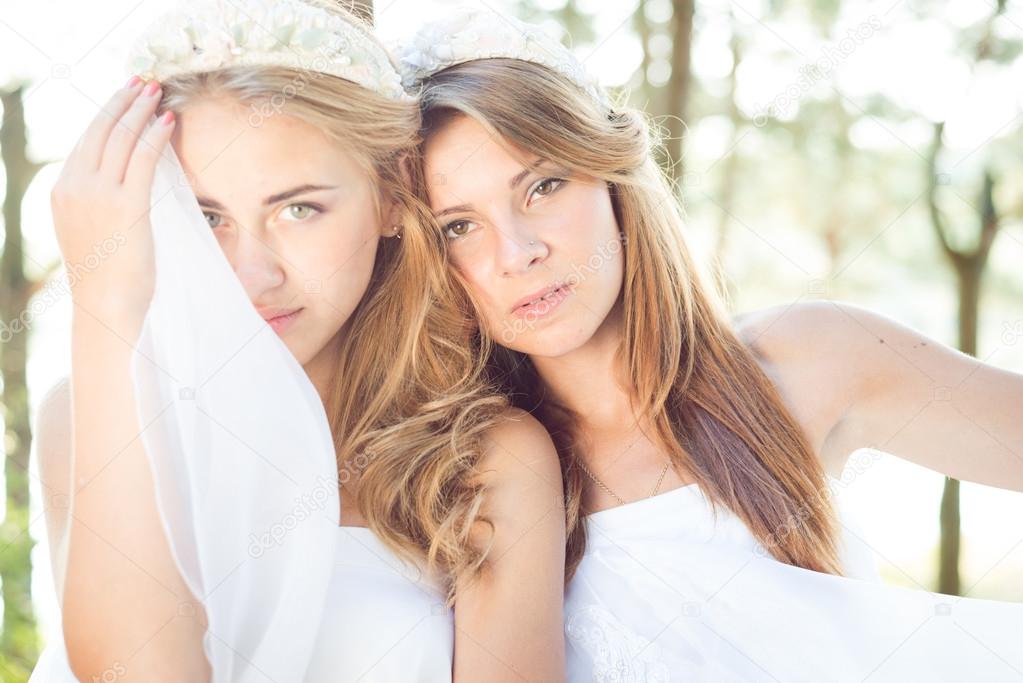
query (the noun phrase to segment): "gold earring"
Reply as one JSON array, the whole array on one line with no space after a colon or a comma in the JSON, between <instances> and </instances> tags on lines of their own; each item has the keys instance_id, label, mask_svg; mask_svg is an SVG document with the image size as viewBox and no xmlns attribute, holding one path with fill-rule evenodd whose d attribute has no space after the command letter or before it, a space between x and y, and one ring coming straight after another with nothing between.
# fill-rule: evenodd
<instances>
[{"instance_id":1,"label":"gold earring","mask_svg":"<svg viewBox=\"0 0 1023 683\"><path fill-rule=\"evenodd\" d=\"M401 239L402 238L402 234L400 230L402 226L397 224L393 226L392 227L392 232L394 232L396 238Z\"/></svg>"}]
</instances>

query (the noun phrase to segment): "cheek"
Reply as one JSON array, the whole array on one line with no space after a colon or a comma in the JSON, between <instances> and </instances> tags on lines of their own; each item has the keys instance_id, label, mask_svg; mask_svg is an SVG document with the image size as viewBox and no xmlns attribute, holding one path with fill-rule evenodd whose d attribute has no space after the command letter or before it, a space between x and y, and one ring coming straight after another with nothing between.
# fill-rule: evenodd
<instances>
[{"instance_id":1,"label":"cheek","mask_svg":"<svg viewBox=\"0 0 1023 683\"><path fill-rule=\"evenodd\" d=\"M320 232L318 244L309 246L308 252L311 259L316 259L328 274L342 275L351 268L358 270L364 268L367 262L372 265L377 242L380 238L379 221L374 203L368 191L364 191L357 197L353 197L336 208L325 217L330 219Z\"/></svg>"},{"instance_id":2,"label":"cheek","mask_svg":"<svg viewBox=\"0 0 1023 683\"><path fill-rule=\"evenodd\" d=\"M579 238L584 239L590 244L597 244L606 247L609 242L618 239L619 230L608 191L602 188L587 187L582 196L572 203L573 208L570 212L573 231Z\"/></svg>"},{"instance_id":3,"label":"cheek","mask_svg":"<svg viewBox=\"0 0 1023 683\"><path fill-rule=\"evenodd\" d=\"M468 293L480 308L480 312L489 320L493 315L494 301L493 291L494 283L490 269L486 268L481 261L461 258L453 254L451 259L453 267L456 271Z\"/></svg>"},{"instance_id":4,"label":"cheek","mask_svg":"<svg viewBox=\"0 0 1023 683\"><path fill-rule=\"evenodd\" d=\"M363 296L375 262L379 237L377 221L371 209L346 213L343 220L333 220L319 227L314 236L304 241L295 256L294 265L301 275L305 276L307 291L314 291L317 286L330 303L330 307L345 310L352 308Z\"/></svg>"}]
</instances>

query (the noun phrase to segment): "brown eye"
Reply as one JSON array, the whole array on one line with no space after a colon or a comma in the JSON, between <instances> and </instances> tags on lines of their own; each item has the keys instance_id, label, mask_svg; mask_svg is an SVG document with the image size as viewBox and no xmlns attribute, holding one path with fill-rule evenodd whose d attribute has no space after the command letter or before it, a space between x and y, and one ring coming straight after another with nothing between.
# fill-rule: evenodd
<instances>
[{"instance_id":1,"label":"brown eye","mask_svg":"<svg viewBox=\"0 0 1023 683\"><path fill-rule=\"evenodd\" d=\"M446 236L451 239L455 239L464 235L472 231L474 223L464 220L459 220L447 224L444 231Z\"/></svg>"},{"instance_id":2,"label":"brown eye","mask_svg":"<svg viewBox=\"0 0 1023 683\"><path fill-rule=\"evenodd\" d=\"M530 194L533 197L543 198L550 195L558 189L565 180L558 178L546 178L541 181L535 186Z\"/></svg>"}]
</instances>

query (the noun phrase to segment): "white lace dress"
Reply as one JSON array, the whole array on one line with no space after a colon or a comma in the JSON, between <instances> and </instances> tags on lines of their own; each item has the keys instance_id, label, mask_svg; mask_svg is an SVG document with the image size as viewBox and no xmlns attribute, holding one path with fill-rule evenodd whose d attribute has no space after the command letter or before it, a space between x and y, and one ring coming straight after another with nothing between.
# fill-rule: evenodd
<instances>
[{"instance_id":1,"label":"white lace dress","mask_svg":"<svg viewBox=\"0 0 1023 683\"><path fill-rule=\"evenodd\" d=\"M881 584L874 560L838 496L836 505L844 528L841 553L847 577L838 577L786 565L768 556L738 517L723 509L716 518L698 486L692 485L587 516L588 549L567 591L565 611L570 682L761 681L1020 681L1023 674L1023 604L960 598Z\"/></svg>"}]
</instances>

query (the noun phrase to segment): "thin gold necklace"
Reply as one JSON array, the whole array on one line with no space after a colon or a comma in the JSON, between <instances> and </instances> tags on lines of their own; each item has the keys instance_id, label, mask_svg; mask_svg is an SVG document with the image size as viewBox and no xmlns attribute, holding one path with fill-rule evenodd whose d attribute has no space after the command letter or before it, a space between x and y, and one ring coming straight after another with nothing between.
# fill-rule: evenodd
<instances>
[{"instance_id":1,"label":"thin gold necklace","mask_svg":"<svg viewBox=\"0 0 1023 683\"><path fill-rule=\"evenodd\" d=\"M627 503L613 491L602 481L582 462L581 458L577 458L577 462L583 470L600 488L606 492L622 505ZM668 469L672 463L669 459L662 470L655 486L649 497L655 496L658 492Z\"/></svg>"}]
</instances>

